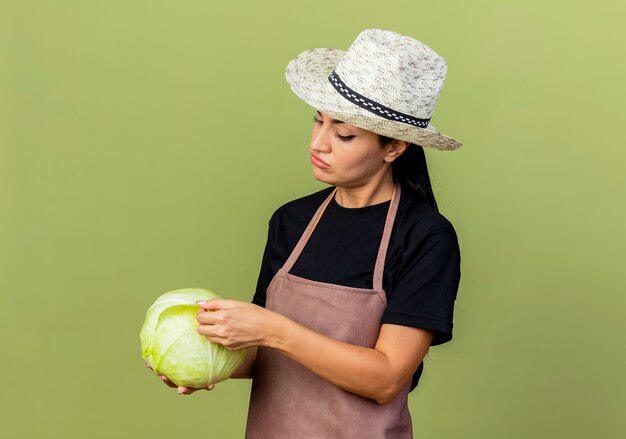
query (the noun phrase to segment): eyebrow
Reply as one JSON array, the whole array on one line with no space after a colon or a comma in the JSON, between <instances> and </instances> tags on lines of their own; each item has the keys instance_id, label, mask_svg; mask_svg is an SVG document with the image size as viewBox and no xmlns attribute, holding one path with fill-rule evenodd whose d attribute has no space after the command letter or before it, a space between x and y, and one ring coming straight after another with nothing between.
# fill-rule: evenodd
<instances>
[{"instance_id":1,"label":"eyebrow","mask_svg":"<svg viewBox=\"0 0 626 439\"><path fill-rule=\"evenodd\" d=\"M340 120L335 119L331 119L331 123L334 124L344 124L344 122ZM320 111L317 111L317 116L318 114L321 118L321 114Z\"/></svg>"}]
</instances>

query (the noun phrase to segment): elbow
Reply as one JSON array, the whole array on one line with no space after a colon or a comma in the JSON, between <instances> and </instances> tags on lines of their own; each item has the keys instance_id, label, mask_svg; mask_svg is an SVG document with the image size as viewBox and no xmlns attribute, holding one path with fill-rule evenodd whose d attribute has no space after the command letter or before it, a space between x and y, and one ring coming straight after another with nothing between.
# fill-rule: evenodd
<instances>
[{"instance_id":1,"label":"elbow","mask_svg":"<svg viewBox=\"0 0 626 439\"><path fill-rule=\"evenodd\" d=\"M383 405L387 404L393 401L399 394L403 387L395 382L394 384L388 385L381 389L374 398L374 399L378 404Z\"/></svg>"},{"instance_id":2,"label":"elbow","mask_svg":"<svg viewBox=\"0 0 626 439\"><path fill-rule=\"evenodd\" d=\"M375 400L379 405L384 405L390 403L393 399L394 398L390 399L383 398L379 398Z\"/></svg>"},{"instance_id":3,"label":"elbow","mask_svg":"<svg viewBox=\"0 0 626 439\"><path fill-rule=\"evenodd\" d=\"M382 405L388 404L395 400L400 394L407 390L407 386L410 385L413 375L407 376L400 371L391 371L387 369L382 377L381 375L378 381L381 384L375 389L371 398L379 404Z\"/></svg>"}]
</instances>

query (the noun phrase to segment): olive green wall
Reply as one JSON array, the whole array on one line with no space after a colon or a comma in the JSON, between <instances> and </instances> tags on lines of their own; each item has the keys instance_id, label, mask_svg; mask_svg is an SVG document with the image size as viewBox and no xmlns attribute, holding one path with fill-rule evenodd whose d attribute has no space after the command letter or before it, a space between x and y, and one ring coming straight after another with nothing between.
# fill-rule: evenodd
<instances>
[{"instance_id":1,"label":"olive green wall","mask_svg":"<svg viewBox=\"0 0 626 439\"><path fill-rule=\"evenodd\" d=\"M235 380L218 385L215 391L180 397L142 366L138 334L147 308L159 294L182 287L201 286L231 298L250 300L255 284L270 215L280 204L324 187L312 178L307 153L313 112L290 91L283 73L289 59L310 47L347 47L362 29L373 27L395 30L422 40L449 61L448 78L433 118L435 127L465 143L458 152L426 151L441 211L455 224L462 250L462 279L456 304L453 342L431 349L419 389L409 396L416 438L626 438L625 275L625 142L621 132L626 98L623 17L626 11L621 2L538 1L252 2L164 1L0 1L0 336L1 345L0 436L10 438L89 438L242 437L250 382Z\"/></svg>"}]
</instances>

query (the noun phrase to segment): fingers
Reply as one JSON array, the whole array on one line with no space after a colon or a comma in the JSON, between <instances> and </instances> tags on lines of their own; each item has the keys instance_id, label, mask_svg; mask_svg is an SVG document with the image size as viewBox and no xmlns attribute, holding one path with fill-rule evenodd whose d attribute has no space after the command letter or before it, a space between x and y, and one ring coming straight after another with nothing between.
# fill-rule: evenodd
<instances>
[{"instance_id":1,"label":"fingers","mask_svg":"<svg viewBox=\"0 0 626 439\"><path fill-rule=\"evenodd\" d=\"M225 314L228 314L228 311L214 312L200 308L196 313L196 319L200 324L211 325L215 324L224 323Z\"/></svg>"},{"instance_id":2,"label":"fingers","mask_svg":"<svg viewBox=\"0 0 626 439\"><path fill-rule=\"evenodd\" d=\"M194 388L182 387L182 386L177 388L177 393L180 394L184 394L186 395L191 394L198 390L212 390L215 386L214 384L210 384L205 388Z\"/></svg>"},{"instance_id":3,"label":"fingers","mask_svg":"<svg viewBox=\"0 0 626 439\"><path fill-rule=\"evenodd\" d=\"M218 299L210 299L208 300L195 302L202 308L206 310L217 310L227 308L232 306L232 300Z\"/></svg>"},{"instance_id":4,"label":"fingers","mask_svg":"<svg viewBox=\"0 0 626 439\"><path fill-rule=\"evenodd\" d=\"M164 375L160 375L160 379L167 385L170 387L174 388L179 387L171 381L170 381L168 377ZM153 370L155 370L147 363L145 363L145 365L148 369Z\"/></svg>"},{"instance_id":5,"label":"fingers","mask_svg":"<svg viewBox=\"0 0 626 439\"><path fill-rule=\"evenodd\" d=\"M180 394L184 394L188 395L191 394L197 390L198 389L183 387L182 386L177 388L177 393Z\"/></svg>"},{"instance_id":6,"label":"fingers","mask_svg":"<svg viewBox=\"0 0 626 439\"><path fill-rule=\"evenodd\" d=\"M213 315L214 313L203 311L198 311L199 314L196 318L198 322L197 332L202 335L220 337L225 337L228 329L226 325L228 324L220 317L215 318L214 316L204 316L200 314L208 314Z\"/></svg>"},{"instance_id":7,"label":"fingers","mask_svg":"<svg viewBox=\"0 0 626 439\"><path fill-rule=\"evenodd\" d=\"M160 377L163 382L167 385L172 388L177 388L178 386L174 383L171 381L170 381L168 377L164 375L161 375Z\"/></svg>"},{"instance_id":8,"label":"fingers","mask_svg":"<svg viewBox=\"0 0 626 439\"><path fill-rule=\"evenodd\" d=\"M167 385L172 388L176 388L178 394L191 394L198 390L212 390L215 386L215 384L210 384L204 388L191 388L182 386L178 386L174 383L165 375L160 375L160 379Z\"/></svg>"},{"instance_id":9,"label":"fingers","mask_svg":"<svg viewBox=\"0 0 626 439\"><path fill-rule=\"evenodd\" d=\"M225 348L232 351L250 347L257 345L253 342L241 342L234 339L232 337L216 335L216 331L212 325L199 325L197 332L202 335L203 335L212 343L221 345ZM218 333L221 329L217 329Z\"/></svg>"}]
</instances>

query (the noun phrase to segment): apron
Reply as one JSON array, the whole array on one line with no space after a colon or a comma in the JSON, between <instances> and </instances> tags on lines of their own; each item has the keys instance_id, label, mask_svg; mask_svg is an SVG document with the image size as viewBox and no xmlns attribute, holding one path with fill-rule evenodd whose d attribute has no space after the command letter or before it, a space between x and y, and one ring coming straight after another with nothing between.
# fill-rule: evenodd
<instances>
[{"instance_id":1,"label":"apron","mask_svg":"<svg viewBox=\"0 0 626 439\"><path fill-rule=\"evenodd\" d=\"M245 439L273 439L378 438L412 439L412 425L407 403L411 382L409 381L392 402L382 405L373 400L341 389L274 349L259 346L254 369ZM337 191L336 187L318 209L283 267L276 273L267 290L265 307L279 313L312 330L337 340L374 349L381 327L381 319L387 305L386 295L382 285L384 263L400 196L400 186L396 184L387 216L374 270L373 289L356 288L309 280L289 273L302 251L325 209Z\"/></svg>"}]
</instances>

